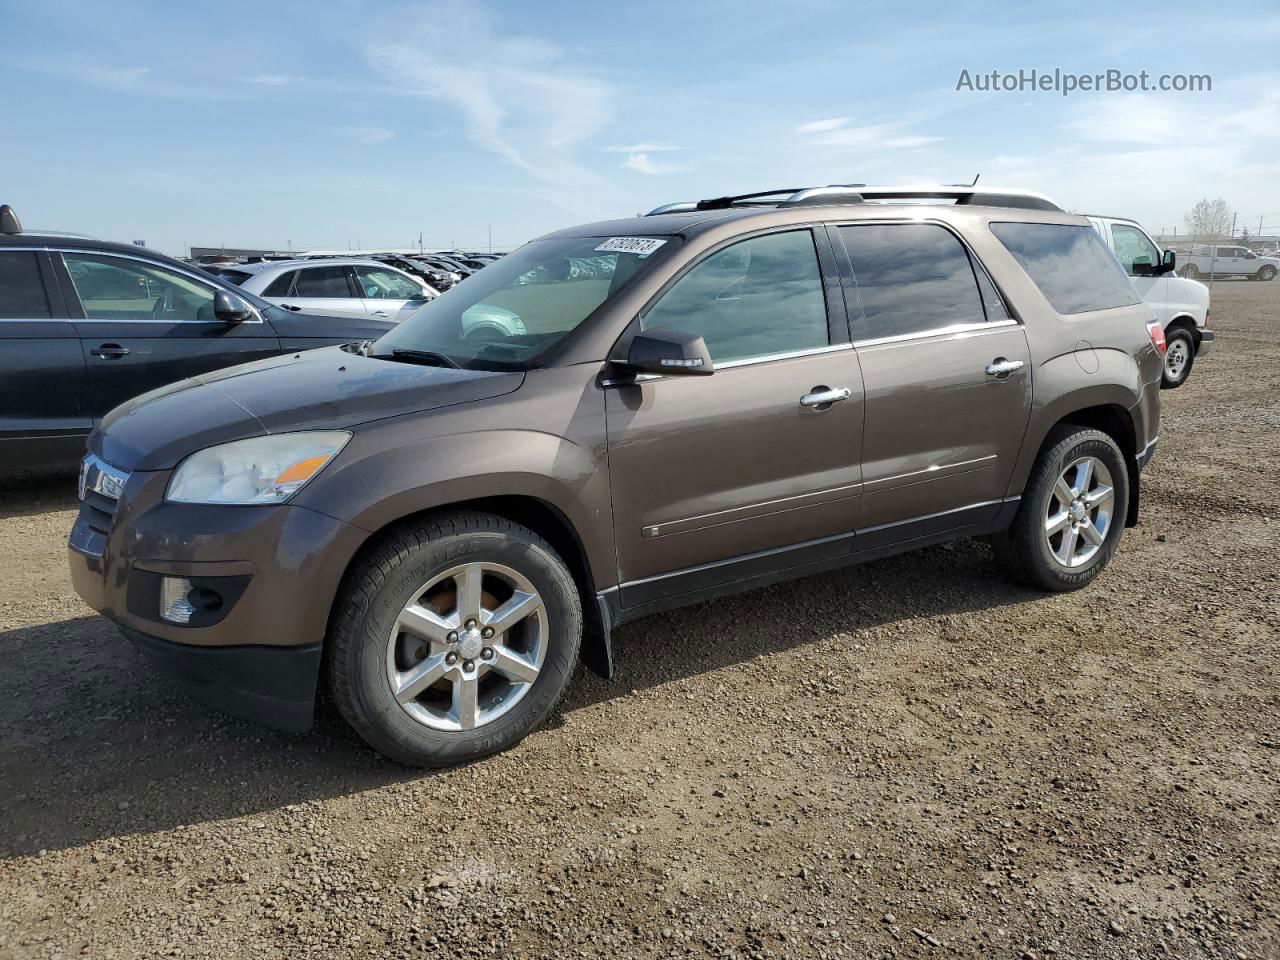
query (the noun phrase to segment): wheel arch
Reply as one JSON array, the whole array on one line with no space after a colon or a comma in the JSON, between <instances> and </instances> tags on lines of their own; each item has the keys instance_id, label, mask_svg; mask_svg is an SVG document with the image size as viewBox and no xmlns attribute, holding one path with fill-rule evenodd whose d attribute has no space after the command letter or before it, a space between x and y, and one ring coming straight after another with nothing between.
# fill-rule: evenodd
<instances>
[{"instance_id":1,"label":"wheel arch","mask_svg":"<svg viewBox=\"0 0 1280 960\"><path fill-rule=\"evenodd\" d=\"M598 592L587 547L575 526L561 509L551 501L528 494L489 494L463 499L443 500L390 519L371 533L347 561L342 580L369 554L376 551L383 542L405 527L420 523L443 513L464 512L479 512L492 514L522 525L546 541L565 563L579 588L585 628L580 653L583 664L606 679L612 677L612 654L608 618L597 599ZM330 610L330 624L337 610Z\"/></svg>"},{"instance_id":2,"label":"wheel arch","mask_svg":"<svg viewBox=\"0 0 1280 960\"><path fill-rule=\"evenodd\" d=\"M1139 513L1140 485L1140 472L1137 462L1137 435L1136 428L1129 410L1120 405L1112 403L1102 403L1078 409L1064 415L1051 425L1045 436L1049 436L1060 426L1073 426L1098 430L1110 436L1121 450L1129 481L1129 494L1125 525L1130 528L1136 525ZM1037 452L1043 447L1046 439L1042 439Z\"/></svg>"},{"instance_id":3,"label":"wheel arch","mask_svg":"<svg viewBox=\"0 0 1280 960\"><path fill-rule=\"evenodd\" d=\"M1189 332L1193 340L1193 346L1198 349L1201 341L1201 332L1194 318L1189 315L1181 314L1172 319L1165 327L1166 330L1179 329Z\"/></svg>"}]
</instances>

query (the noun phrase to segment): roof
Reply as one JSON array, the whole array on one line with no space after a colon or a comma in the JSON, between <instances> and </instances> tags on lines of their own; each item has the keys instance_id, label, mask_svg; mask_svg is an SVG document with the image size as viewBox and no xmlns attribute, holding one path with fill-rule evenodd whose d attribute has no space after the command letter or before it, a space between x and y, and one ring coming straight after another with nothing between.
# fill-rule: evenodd
<instances>
[{"instance_id":1,"label":"roof","mask_svg":"<svg viewBox=\"0 0 1280 960\"><path fill-rule=\"evenodd\" d=\"M316 257L303 259L263 261L254 263L238 263L217 265L222 268L229 268L255 274L271 270L287 270L311 267L358 265L375 265L382 268L388 265L368 257L350 258L328 257Z\"/></svg>"}]
</instances>

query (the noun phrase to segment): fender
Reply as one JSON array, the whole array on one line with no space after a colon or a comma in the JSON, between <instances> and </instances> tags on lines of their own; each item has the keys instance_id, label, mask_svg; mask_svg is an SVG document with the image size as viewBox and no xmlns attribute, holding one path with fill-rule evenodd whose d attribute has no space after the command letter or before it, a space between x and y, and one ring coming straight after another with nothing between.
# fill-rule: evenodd
<instances>
[{"instance_id":1,"label":"fender","mask_svg":"<svg viewBox=\"0 0 1280 960\"><path fill-rule=\"evenodd\" d=\"M1034 372L1034 399L1026 436L1010 481L1008 496L1020 494L1024 488L1032 467L1050 430L1072 414L1086 409L1102 407L1114 408L1127 426L1129 436L1118 438L1127 458L1132 458L1139 431L1131 410L1142 401L1143 389L1140 371L1132 356L1118 349L1091 349L1063 353L1039 365ZM1082 380L1082 372L1091 375Z\"/></svg>"}]
</instances>

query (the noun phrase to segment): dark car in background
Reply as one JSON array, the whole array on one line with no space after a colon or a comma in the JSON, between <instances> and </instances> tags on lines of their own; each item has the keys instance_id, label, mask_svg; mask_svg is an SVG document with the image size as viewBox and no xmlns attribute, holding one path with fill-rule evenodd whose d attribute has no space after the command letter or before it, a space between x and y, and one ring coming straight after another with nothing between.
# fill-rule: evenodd
<instances>
[{"instance_id":1,"label":"dark car in background","mask_svg":"<svg viewBox=\"0 0 1280 960\"><path fill-rule=\"evenodd\" d=\"M280 309L240 289L224 279L145 248L64 235L23 233L11 210L0 218L0 475L76 464L84 453L84 438L112 408L151 389L213 370L282 353L382 336L394 325L380 320L314 316Z\"/></svg>"}]
</instances>

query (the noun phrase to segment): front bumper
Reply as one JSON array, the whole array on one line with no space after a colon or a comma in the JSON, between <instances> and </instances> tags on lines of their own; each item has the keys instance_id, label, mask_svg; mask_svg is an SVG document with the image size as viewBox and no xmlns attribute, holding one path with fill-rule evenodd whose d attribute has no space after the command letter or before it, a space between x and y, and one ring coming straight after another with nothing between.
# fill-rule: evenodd
<instances>
[{"instance_id":1,"label":"front bumper","mask_svg":"<svg viewBox=\"0 0 1280 960\"><path fill-rule=\"evenodd\" d=\"M322 657L322 644L292 647L258 645L213 647L176 643L122 628L127 639L140 649L161 674L178 683L207 705L232 715L290 733L306 733L313 724L316 685Z\"/></svg>"},{"instance_id":2,"label":"front bumper","mask_svg":"<svg viewBox=\"0 0 1280 960\"><path fill-rule=\"evenodd\" d=\"M1198 342L1196 348L1196 357L1199 358L1205 356L1211 352L1213 344L1215 340L1215 332L1212 330L1201 328L1198 331Z\"/></svg>"},{"instance_id":3,"label":"front bumper","mask_svg":"<svg viewBox=\"0 0 1280 960\"><path fill-rule=\"evenodd\" d=\"M68 553L72 585L87 604L114 622L168 674L188 683L200 698L232 714L290 731L304 731L311 724L313 699L320 671L320 652L332 603L347 565L367 533L336 519L299 506L226 507L168 503L163 500L169 471L136 473L128 478L118 502L88 495L71 534ZM183 578L216 589L222 600L217 610L193 615L187 625L161 619L159 589L165 577Z\"/></svg>"}]
</instances>

